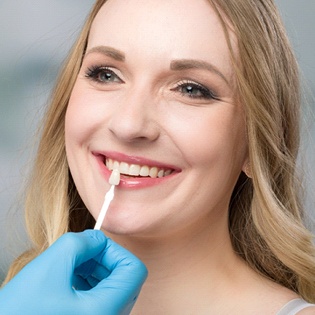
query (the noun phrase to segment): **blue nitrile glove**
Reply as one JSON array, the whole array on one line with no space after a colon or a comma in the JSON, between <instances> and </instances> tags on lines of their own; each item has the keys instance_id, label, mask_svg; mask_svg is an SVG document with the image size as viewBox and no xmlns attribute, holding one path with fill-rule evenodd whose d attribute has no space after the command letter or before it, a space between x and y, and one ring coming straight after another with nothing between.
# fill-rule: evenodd
<instances>
[{"instance_id":1,"label":"blue nitrile glove","mask_svg":"<svg viewBox=\"0 0 315 315\"><path fill-rule=\"evenodd\" d=\"M0 315L22 314L27 315L83 315L87 314L100 315L108 315L129 314L134 304L147 275L147 271L142 262L128 251L106 237L101 231L93 230L89 230L79 233L67 233L57 240L53 245L23 268L0 292Z\"/></svg>"}]
</instances>

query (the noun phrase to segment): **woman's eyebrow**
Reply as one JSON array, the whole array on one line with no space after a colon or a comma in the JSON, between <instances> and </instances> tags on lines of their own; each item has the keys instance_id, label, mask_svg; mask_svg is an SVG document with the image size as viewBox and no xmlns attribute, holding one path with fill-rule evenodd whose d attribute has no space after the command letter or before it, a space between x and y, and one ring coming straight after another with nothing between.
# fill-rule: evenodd
<instances>
[{"instance_id":1,"label":"woman's eyebrow","mask_svg":"<svg viewBox=\"0 0 315 315\"><path fill-rule=\"evenodd\" d=\"M218 75L229 85L229 81L227 79L217 68L217 67L207 62L202 60L188 59L181 59L177 60L172 60L170 65L170 69L173 70L177 71L191 69L205 69L214 73Z\"/></svg>"},{"instance_id":2,"label":"woman's eyebrow","mask_svg":"<svg viewBox=\"0 0 315 315\"><path fill-rule=\"evenodd\" d=\"M122 52L114 48L107 46L96 46L94 47L93 47L86 52L85 56L92 53L99 53L112 58L118 61L125 61L125 54Z\"/></svg>"},{"instance_id":3,"label":"woman's eyebrow","mask_svg":"<svg viewBox=\"0 0 315 315\"><path fill-rule=\"evenodd\" d=\"M229 82L225 76L212 64L202 60L188 59L179 59L177 60L172 60L170 65L170 69L176 71L191 69L205 69L219 75L229 86ZM125 54L122 52L112 47L108 46L95 46L90 49L86 52L85 56L92 53L99 53L112 58L118 61L125 62Z\"/></svg>"}]
</instances>

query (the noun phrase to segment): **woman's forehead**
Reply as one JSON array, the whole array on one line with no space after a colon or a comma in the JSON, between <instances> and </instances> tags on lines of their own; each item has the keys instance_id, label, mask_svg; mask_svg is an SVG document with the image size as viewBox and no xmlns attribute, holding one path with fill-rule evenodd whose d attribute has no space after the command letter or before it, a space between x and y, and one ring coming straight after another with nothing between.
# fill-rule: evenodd
<instances>
[{"instance_id":1,"label":"woman's forehead","mask_svg":"<svg viewBox=\"0 0 315 315\"><path fill-rule=\"evenodd\" d=\"M161 59L195 59L208 61L220 68L228 78L231 74L230 55L223 28L219 19L207 0L164 0L160 1L152 0L109 0L103 6L94 20L89 37L88 49L103 45L112 47L125 53L127 61L130 55L136 55L141 58L156 60Z\"/></svg>"}]
</instances>

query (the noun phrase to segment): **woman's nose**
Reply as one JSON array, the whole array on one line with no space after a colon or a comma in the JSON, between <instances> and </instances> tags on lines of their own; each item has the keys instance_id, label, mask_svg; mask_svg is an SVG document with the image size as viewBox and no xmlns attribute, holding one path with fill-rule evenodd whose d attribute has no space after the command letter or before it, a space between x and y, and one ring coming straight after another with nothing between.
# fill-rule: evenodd
<instances>
[{"instance_id":1,"label":"woman's nose","mask_svg":"<svg viewBox=\"0 0 315 315\"><path fill-rule=\"evenodd\" d=\"M118 101L118 104L113 104L114 108L109 119L108 128L113 135L121 141L128 142L140 142L155 141L159 136L160 132L155 111L156 107L152 97L146 93L133 91L126 94Z\"/></svg>"}]
</instances>

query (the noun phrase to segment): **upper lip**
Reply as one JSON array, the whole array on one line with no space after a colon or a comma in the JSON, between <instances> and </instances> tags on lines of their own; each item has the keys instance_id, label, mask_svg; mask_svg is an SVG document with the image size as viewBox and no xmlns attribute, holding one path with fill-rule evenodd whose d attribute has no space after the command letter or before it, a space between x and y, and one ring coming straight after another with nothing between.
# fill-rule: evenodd
<instances>
[{"instance_id":1,"label":"upper lip","mask_svg":"<svg viewBox=\"0 0 315 315\"><path fill-rule=\"evenodd\" d=\"M180 173L181 169L174 165L167 163L160 162L155 160L143 157L127 155L123 153L110 151L94 151L93 154L97 156L103 156L105 161L106 157L107 158L120 162L125 162L129 164L145 165L149 167L157 167L163 169L171 169Z\"/></svg>"}]
</instances>

